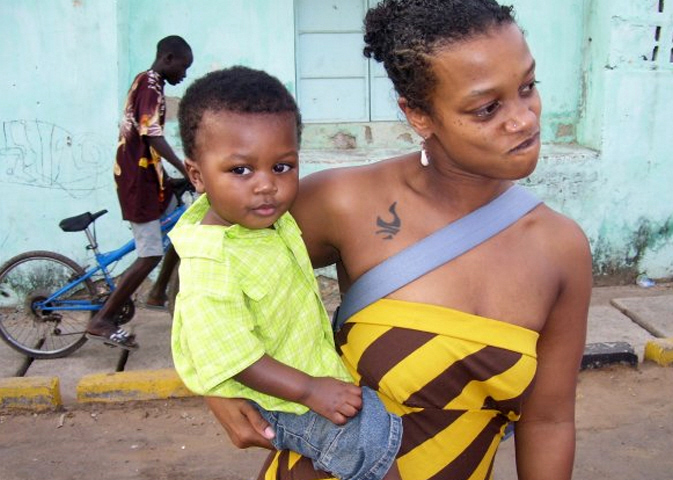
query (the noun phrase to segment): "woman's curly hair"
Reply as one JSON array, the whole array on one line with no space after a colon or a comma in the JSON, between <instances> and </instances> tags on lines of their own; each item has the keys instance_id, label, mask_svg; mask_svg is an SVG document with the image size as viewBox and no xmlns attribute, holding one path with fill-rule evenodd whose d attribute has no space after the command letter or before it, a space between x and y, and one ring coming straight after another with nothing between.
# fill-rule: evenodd
<instances>
[{"instance_id":1,"label":"woman's curly hair","mask_svg":"<svg viewBox=\"0 0 673 480\"><path fill-rule=\"evenodd\" d=\"M236 66L211 72L196 80L189 86L179 104L178 117L183 150L188 158L194 159L196 135L204 114L208 111L213 112L229 111L227 112L260 114L291 113L296 119L298 142L301 138L302 122L298 106L287 88L275 77L261 70L257 70L242 66Z\"/></svg>"},{"instance_id":2,"label":"woman's curly hair","mask_svg":"<svg viewBox=\"0 0 673 480\"><path fill-rule=\"evenodd\" d=\"M431 68L430 58L441 48L451 44L486 32L492 27L515 22L512 7L499 5L495 0L383 0L380 4L369 10L365 18L364 55L377 61L382 62L399 96L406 99L409 106L429 114L433 113L431 98L438 81Z\"/></svg>"}]
</instances>

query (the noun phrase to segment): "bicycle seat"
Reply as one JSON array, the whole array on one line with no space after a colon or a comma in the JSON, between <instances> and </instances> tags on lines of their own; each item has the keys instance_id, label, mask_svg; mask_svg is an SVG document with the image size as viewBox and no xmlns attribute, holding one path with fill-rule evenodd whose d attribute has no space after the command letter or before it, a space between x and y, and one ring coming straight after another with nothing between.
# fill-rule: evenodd
<instances>
[{"instance_id":1,"label":"bicycle seat","mask_svg":"<svg viewBox=\"0 0 673 480\"><path fill-rule=\"evenodd\" d=\"M84 213L76 216L67 218L62 220L59 224L60 228L65 232L75 232L84 230L92 223L98 218L108 212L107 210L102 210L93 214L89 212Z\"/></svg>"}]
</instances>

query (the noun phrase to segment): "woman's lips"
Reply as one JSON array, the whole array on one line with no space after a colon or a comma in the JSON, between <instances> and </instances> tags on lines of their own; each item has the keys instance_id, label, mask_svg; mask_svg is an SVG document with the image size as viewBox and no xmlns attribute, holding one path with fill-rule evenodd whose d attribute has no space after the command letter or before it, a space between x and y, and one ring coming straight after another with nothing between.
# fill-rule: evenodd
<instances>
[{"instance_id":1,"label":"woman's lips","mask_svg":"<svg viewBox=\"0 0 673 480\"><path fill-rule=\"evenodd\" d=\"M539 138L540 134L539 131L526 140L510 150L508 153L519 153L537 145L539 142Z\"/></svg>"}]
</instances>

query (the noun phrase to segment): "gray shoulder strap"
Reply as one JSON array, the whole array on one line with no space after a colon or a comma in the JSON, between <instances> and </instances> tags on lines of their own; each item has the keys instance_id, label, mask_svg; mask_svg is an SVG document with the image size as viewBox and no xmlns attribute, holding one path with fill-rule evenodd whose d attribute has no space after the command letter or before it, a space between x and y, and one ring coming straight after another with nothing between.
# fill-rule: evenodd
<instances>
[{"instance_id":1,"label":"gray shoulder strap","mask_svg":"<svg viewBox=\"0 0 673 480\"><path fill-rule=\"evenodd\" d=\"M514 185L492 201L467 215L455 221L390 257L361 276L349 289L335 315L334 328L337 332L346 320L365 307L482 243L514 223L542 202L534 195L518 185Z\"/></svg>"}]
</instances>

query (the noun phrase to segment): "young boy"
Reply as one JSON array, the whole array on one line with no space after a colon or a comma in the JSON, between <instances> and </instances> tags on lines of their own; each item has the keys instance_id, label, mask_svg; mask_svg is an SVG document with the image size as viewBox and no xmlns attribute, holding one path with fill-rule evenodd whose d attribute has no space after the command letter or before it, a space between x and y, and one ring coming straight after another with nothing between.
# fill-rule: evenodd
<instances>
[{"instance_id":1,"label":"young boy","mask_svg":"<svg viewBox=\"0 0 673 480\"><path fill-rule=\"evenodd\" d=\"M274 446L279 449L290 449L312 458L315 466L343 479L399 479L395 458L401 442L401 418L388 413L372 390L355 386L335 350L331 328L300 231L289 211L298 191L298 154L302 120L293 98L277 79L263 72L239 66L211 73L191 84L180 103L179 120L188 176L201 195L169 235L180 257L180 291L177 298L172 334L173 361L179 374L189 389L203 396L240 397L250 399L275 430Z\"/></svg>"}]
</instances>

